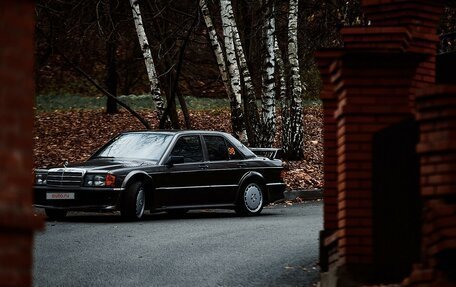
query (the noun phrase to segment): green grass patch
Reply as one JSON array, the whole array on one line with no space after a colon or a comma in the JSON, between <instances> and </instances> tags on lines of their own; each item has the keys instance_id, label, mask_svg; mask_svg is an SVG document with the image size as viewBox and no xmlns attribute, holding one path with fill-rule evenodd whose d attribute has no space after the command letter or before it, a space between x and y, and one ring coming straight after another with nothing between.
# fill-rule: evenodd
<instances>
[{"instance_id":1,"label":"green grass patch","mask_svg":"<svg viewBox=\"0 0 456 287\"><path fill-rule=\"evenodd\" d=\"M66 94L50 95L36 95L36 108L38 112L43 112L73 110L97 110L104 109L106 105L106 97L97 96L89 97L78 95ZM210 110L229 109L229 100L226 98L198 98L190 96L186 96L185 98L188 108L195 111ZM129 95L127 96L119 96L120 99L131 107L136 110L148 110L156 108L150 95ZM306 99L302 101L304 107L309 106L321 105L320 100ZM258 107L261 107L261 101L257 102ZM178 101L176 106L180 107Z\"/></svg>"},{"instance_id":2,"label":"green grass patch","mask_svg":"<svg viewBox=\"0 0 456 287\"><path fill-rule=\"evenodd\" d=\"M104 109L106 106L106 97L87 97L79 95L64 94L60 95L36 95L36 108L38 112L47 112L59 110L59 111L70 110L95 110ZM187 105L190 110L209 110L229 108L229 103L228 99L199 98L187 96L185 98ZM119 96L119 99L126 103L135 110L146 110L156 108L150 95L129 95L127 96ZM180 107L178 101L176 106Z\"/></svg>"}]
</instances>

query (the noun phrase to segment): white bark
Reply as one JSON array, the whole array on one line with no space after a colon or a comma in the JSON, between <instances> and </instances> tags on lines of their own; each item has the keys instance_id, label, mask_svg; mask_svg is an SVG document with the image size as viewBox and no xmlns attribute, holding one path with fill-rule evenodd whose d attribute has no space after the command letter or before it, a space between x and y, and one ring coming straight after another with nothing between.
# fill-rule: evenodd
<instances>
[{"instance_id":1,"label":"white bark","mask_svg":"<svg viewBox=\"0 0 456 287\"><path fill-rule=\"evenodd\" d=\"M228 16L227 20L229 21L232 31L232 36L234 40L235 50L244 86L244 110L246 114L246 124L249 143L254 146L258 146L258 138L260 135L260 125L257 105L256 104L256 99L257 99L253 83L249 70L244 52L231 3L231 0L229 0L229 5L225 6Z\"/></svg>"},{"instance_id":2,"label":"white bark","mask_svg":"<svg viewBox=\"0 0 456 287\"><path fill-rule=\"evenodd\" d=\"M243 124L243 115L241 107L242 102L241 85L239 67L237 62L234 38L233 24L234 22L230 0L220 0L221 10L221 14L224 38L225 49L226 55L226 59L228 71L230 78L231 86L234 96L235 101L231 103L232 107L232 112L236 110L236 117L239 117L242 121L239 122L239 126L233 127L241 141L247 142L247 136L244 123Z\"/></svg>"},{"instance_id":3,"label":"white bark","mask_svg":"<svg viewBox=\"0 0 456 287\"><path fill-rule=\"evenodd\" d=\"M302 158L303 154L303 116L301 95L303 88L300 77L298 56L297 37L298 4L298 0L290 0L289 9L288 38L288 58L290 66L291 82L291 87L289 108L285 112L283 141L285 154L287 154L292 158Z\"/></svg>"},{"instance_id":4,"label":"white bark","mask_svg":"<svg viewBox=\"0 0 456 287\"><path fill-rule=\"evenodd\" d=\"M276 115L275 92L275 56L274 52L275 34L275 20L273 14L275 8L269 6L270 3L267 3L268 7L265 15L265 19L263 25L263 45L264 53L262 83L262 130L261 135L262 139L260 142L261 146L266 147L271 147L274 141L276 125Z\"/></svg>"},{"instance_id":5,"label":"white bark","mask_svg":"<svg viewBox=\"0 0 456 287\"><path fill-rule=\"evenodd\" d=\"M232 90L228 73L222 48L212 21L209 10L207 6L207 0L200 0L199 3L200 9L202 13L206 26L212 48L214 52L219 69L220 74L229 98L231 100L234 95Z\"/></svg>"},{"instance_id":6,"label":"white bark","mask_svg":"<svg viewBox=\"0 0 456 287\"><path fill-rule=\"evenodd\" d=\"M278 80L279 90L279 102L283 110L286 106L286 88L287 90L285 75L285 70L284 63L282 57L281 51L279 47L277 37L275 37L274 40L274 51L276 63L276 67Z\"/></svg>"},{"instance_id":7,"label":"white bark","mask_svg":"<svg viewBox=\"0 0 456 287\"><path fill-rule=\"evenodd\" d=\"M290 4L288 32L288 40L289 38L288 47L288 55L290 64L292 80L292 101L297 101L301 102L302 85L300 77L297 41L297 31L298 9L298 0L290 0Z\"/></svg>"},{"instance_id":8,"label":"white bark","mask_svg":"<svg viewBox=\"0 0 456 287\"><path fill-rule=\"evenodd\" d=\"M226 6L228 17L228 21L230 21L230 25L232 29L232 34L234 41L236 54L239 64L240 70L244 84L246 90L247 98L251 99L252 98L256 100L255 91L248 67L244 51L243 50L242 44L233 11L231 3L231 0L228 0L229 5Z\"/></svg>"},{"instance_id":9,"label":"white bark","mask_svg":"<svg viewBox=\"0 0 456 287\"><path fill-rule=\"evenodd\" d=\"M144 28L138 0L129 0L132 9L133 17L138 38L139 42L143 55L147 72L148 77L150 84L151 94L156 107L156 111L158 119L160 120L164 113L165 108L163 99L160 91L158 78L147 37Z\"/></svg>"}]
</instances>

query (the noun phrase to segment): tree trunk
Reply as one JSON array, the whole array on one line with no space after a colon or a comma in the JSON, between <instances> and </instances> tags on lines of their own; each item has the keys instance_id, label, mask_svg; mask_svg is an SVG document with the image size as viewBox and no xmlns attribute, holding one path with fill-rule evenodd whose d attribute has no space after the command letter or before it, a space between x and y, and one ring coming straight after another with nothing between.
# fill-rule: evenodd
<instances>
[{"instance_id":1,"label":"tree trunk","mask_svg":"<svg viewBox=\"0 0 456 287\"><path fill-rule=\"evenodd\" d=\"M290 0L289 9L288 38L288 58L290 69L291 82L289 96L290 98L284 111L284 115L283 138L284 156L289 159L303 159L303 115L301 95L303 89L300 77L298 56L297 37L298 0Z\"/></svg>"},{"instance_id":2,"label":"tree trunk","mask_svg":"<svg viewBox=\"0 0 456 287\"><path fill-rule=\"evenodd\" d=\"M151 94L155 104L157 117L160 121L164 112L164 102L161 95L157 74L153 60L150 48L144 28L140 11L139 0L129 0L131 5L135 26L138 37L139 42L144 58L148 76L150 83Z\"/></svg>"},{"instance_id":3,"label":"tree trunk","mask_svg":"<svg viewBox=\"0 0 456 287\"><path fill-rule=\"evenodd\" d=\"M217 33L214 26L211 18L209 9L208 9L206 0L200 0L199 3L200 7L205 23L209 37L212 49L213 49L219 69L221 77L229 98L231 101L234 96L232 89L225 61L225 59L221 45L218 38Z\"/></svg>"},{"instance_id":4,"label":"tree trunk","mask_svg":"<svg viewBox=\"0 0 456 287\"><path fill-rule=\"evenodd\" d=\"M174 87L175 76L175 72L170 71L164 81L162 82L166 97L166 107L164 111L160 120L159 127L161 129L180 129L180 125L176 105ZM172 67L172 63L168 56L164 56L165 63L168 67Z\"/></svg>"},{"instance_id":5,"label":"tree trunk","mask_svg":"<svg viewBox=\"0 0 456 287\"><path fill-rule=\"evenodd\" d=\"M116 55L117 43L112 34L106 43L107 55L107 75L105 83L108 91L113 95L117 97L117 85L118 81L117 74L117 62ZM106 112L109 114L114 114L118 112L117 102L108 96L106 104Z\"/></svg>"},{"instance_id":6,"label":"tree trunk","mask_svg":"<svg viewBox=\"0 0 456 287\"><path fill-rule=\"evenodd\" d=\"M229 46L231 50L230 59L231 60L225 59L224 54L211 18L209 9L208 9L206 0L200 0L200 7L207 29L212 48L214 52L221 76L230 101L231 121L233 132L241 141L246 142L245 123L241 108L241 97L239 72L237 67L237 63L235 59L233 65L233 55L235 58L234 49L234 44L232 40ZM228 32L230 29L224 26L224 33ZM237 69L237 74L235 71L231 71L231 69ZM225 46L227 40L225 35ZM226 62L228 63L230 70L228 68ZM234 79L231 78L234 74ZM228 55L228 50L226 50L226 51Z\"/></svg>"},{"instance_id":7,"label":"tree trunk","mask_svg":"<svg viewBox=\"0 0 456 287\"><path fill-rule=\"evenodd\" d=\"M275 92L275 56L274 52L275 34L274 8L272 3L265 2L266 6L263 27L263 42L264 56L262 73L262 116L260 137L259 144L260 147L272 147L274 140L276 125L276 115Z\"/></svg>"},{"instance_id":8,"label":"tree trunk","mask_svg":"<svg viewBox=\"0 0 456 287\"><path fill-rule=\"evenodd\" d=\"M233 131L242 142L247 143L248 139L246 132L243 112L241 107L242 103L241 83L240 78L239 67L237 62L235 46L233 34L235 34L233 30L234 29L233 25L234 21L232 13L232 9L230 0L221 0L221 15L223 28L225 48L228 71L230 78L231 88L234 95L231 100L231 107L233 126Z\"/></svg>"},{"instance_id":9,"label":"tree trunk","mask_svg":"<svg viewBox=\"0 0 456 287\"><path fill-rule=\"evenodd\" d=\"M276 78L277 87L276 87L279 93L279 105L282 110L286 107L286 99L287 85L285 75L285 69L281 51L279 47L277 37L275 37L274 40L274 52L276 63L276 67L277 71L276 75L277 79Z\"/></svg>"},{"instance_id":10,"label":"tree trunk","mask_svg":"<svg viewBox=\"0 0 456 287\"><path fill-rule=\"evenodd\" d=\"M189 113L185 100L180 90L179 81L181 74L182 66L184 61L185 53L191 34L197 23L199 19L198 15L199 15L198 11L197 6L195 10L195 15L193 20L191 26L187 32L186 36L179 51L178 61L176 69L175 77L173 85L173 93L172 95L174 102L177 95L180 104L182 112L184 116L184 122L187 129L191 129L191 125Z\"/></svg>"},{"instance_id":11,"label":"tree trunk","mask_svg":"<svg viewBox=\"0 0 456 287\"><path fill-rule=\"evenodd\" d=\"M250 146L257 146L257 139L259 132L259 117L256 102L256 95L254 87L247 63L245 55L234 15L231 3L231 0L222 0L221 2L227 3L224 7L227 15L226 20L229 21L229 25L231 28L232 38L234 39L235 53L239 64L240 72L245 89L245 93L244 110L246 114L245 118L247 135ZM222 17L222 23L223 21L223 15Z\"/></svg>"}]
</instances>

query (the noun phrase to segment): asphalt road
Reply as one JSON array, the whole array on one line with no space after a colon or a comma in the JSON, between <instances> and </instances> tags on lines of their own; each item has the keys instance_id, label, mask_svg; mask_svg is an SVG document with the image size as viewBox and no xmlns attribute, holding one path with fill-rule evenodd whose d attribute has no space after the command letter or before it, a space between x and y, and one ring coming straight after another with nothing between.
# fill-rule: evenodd
<instances>
[{"instance_id":1,"label":"asphalt road","mask_svg":"<svg viewBox=\"0 0 456 287\"><path fill-rule=\"evenodd\" d=\"M34 258L34 286L313 286L318 280L318 233L322 228L322 204L314 202L310 202L291 206L278 205L265 208L260 216L246 218L236 217L233 211L193 211L180 217L173 217L164 213L147 215L144 221L129 223L121 221L119 216L114 214L89 214L73 213L63 222L47 222L45 231L37 234L35 238Z\"/></svg>"}]
</instances>

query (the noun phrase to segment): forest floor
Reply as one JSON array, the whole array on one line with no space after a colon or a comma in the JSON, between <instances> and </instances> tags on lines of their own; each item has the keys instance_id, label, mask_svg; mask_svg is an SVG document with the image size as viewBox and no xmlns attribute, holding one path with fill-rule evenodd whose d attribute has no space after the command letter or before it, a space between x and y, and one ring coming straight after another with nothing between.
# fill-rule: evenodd
<instances>
[{"instance_id":1,"label":"forest floor","mask_svg":"<svg viewBox=\"0 0 456 287\"><path fill-rule=\"evenodd\" d=\"M116 135L121 132L133 130L141 130L145 128L125 110L113 115L108 115L102 110L55 110L53 111L37 111L35 115L34 137L34 168L40 167L61 166L65 161L74 162L84 161L103 144ZM323 184L323 157L322 134L322 114L320 105L311 105L304 108L304 159L299 161L285 161L285 181L288 190L321 188ZM196 110L190 113L193 129L212 130L231 132L229 112L225 109ZM143 110L139 113L150 122L153 128L159 128L152 112ZM276 138L276 147L280 140L280 131ZM280 129L280 117L277 123Z\"/></svg>"}]
</instances>

